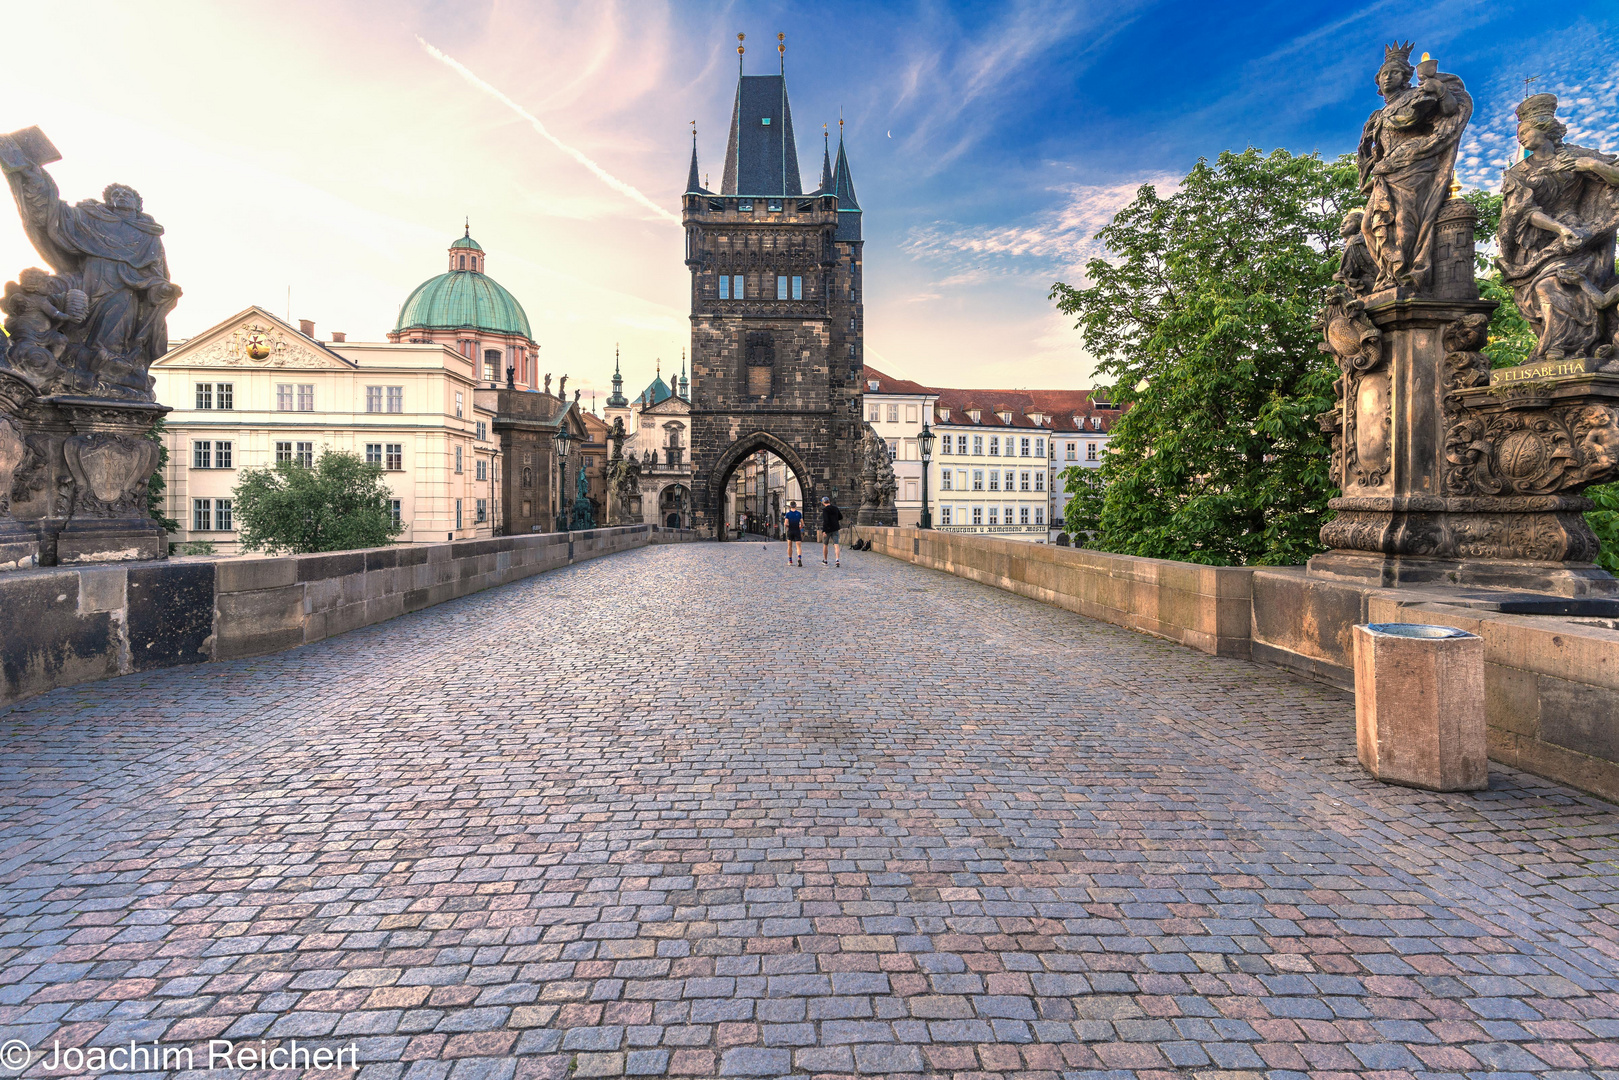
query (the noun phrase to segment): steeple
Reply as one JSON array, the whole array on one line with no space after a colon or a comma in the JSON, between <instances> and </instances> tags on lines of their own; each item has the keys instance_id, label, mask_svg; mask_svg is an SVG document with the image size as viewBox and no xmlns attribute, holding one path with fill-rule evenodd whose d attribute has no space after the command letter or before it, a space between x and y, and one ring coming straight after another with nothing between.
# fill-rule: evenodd
<instances>
[{"instance_id":1,"label":"steeple","mask_svg":"<svg viewBox=\"0 0 1619 1080\"><path fill-rule=\"evenodd\" d=\"M829 151L829 139L828 126L823 123L823 165L818 189L818 193L831 193L833 185L833 171Z\"/></svg>"},{"instance_id":2,"label":"steeple","mask_svg":"<svg viewBox=\"0 0 1619 1080\"><path fill-rule=\"evenodd\" d=\"M613 392L605 401L606 406L610 408L621 408L628 407L628 402L622 393L623 380L620 370L618 349L615 345L615 373L612 379Z\"/></svg>"},{"instance_id":3,"label":"steeple","mask_svg":"<svg viewBox=\"0 0 1619 1080\"><path fill-rule=\"evenodd\" d=\"M763 197L803 195L784 74L752 76L741 74L739 54L739 80L734 104L720 194Z\"/></svg>"},{"instance_id":4,"label":"steeple","mask_svg":"<svg viewBox=\"0 0 1619 1080\"><path fill-rule=\"evenodd\" d=\"M689 382L686 373L686 358L685 351L683 348L682 353L682 363L681 374L679 378L679 397L689 401Z\"/></svg>"},{"instance_id":5,"label":"steeple","mask_svg":"<svg viewBox=\"0 0 1619 1080\"><path fill-rule=\"evenodd\" d=\"M838 198L839 226L834 239L840 241L856 241L861 239L861 210L858 203L846 154L842 131L842 122L840 118L840 135L839 152L834 169L832 191Z\"/></svg>"},{"instance_id":6,"label":"steeple","mask_svg":"<svg viewBox=\"0 0 1619 1080\"><path fill-rule=\"evenodd\" d=\"M692 152L686 189L686 193L707 193L705 188L700 181L697 147L696 121L691 121L693 139Z\"/></svg>"}]
</instances>

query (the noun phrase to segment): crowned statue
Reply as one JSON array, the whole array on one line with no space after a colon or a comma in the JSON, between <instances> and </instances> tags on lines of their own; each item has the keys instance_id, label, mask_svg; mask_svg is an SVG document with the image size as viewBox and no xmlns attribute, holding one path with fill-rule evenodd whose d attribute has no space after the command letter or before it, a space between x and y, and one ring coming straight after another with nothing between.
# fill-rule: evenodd
<instances>
[{"instance_id":1,"label":"crowned statue","mask_svg":"<svg viewBox=\"0 0 1619 1080\"><path fill-rule=\"evenodd\" d=\"M1619 226L1619 172L1614 155L1563 143L1566 127L1556 116L1557 98L1551 94L1536 94L1517 107L1517 138L1526 155L1505 172L1497 265L1521 312L1536 330L1537 344L1532 361L1591 357L1611 361L1619 344L1619 275L1615 275L1615 236Z\"/></svg>"},{"instance_id":2,"label":"crowned statue","mask_svg":"<svg viewBox=\"0 0 1619 1080\"><path fill-rule=\"evenodd\" d=\"M1425 55L1415 68L1409 61L1412 43L1388 45L1375 82L1385 104L1365 122L1357 156L1361 192L1367 197L1361 228L1368 251L1377 268L1375 291L1401 287L1421 291L1432 283L1437 214L1447 198L1459 142L1473 110L1473 103L1458 76L1437 72L1437 64ZM1419 78L1416 87L1411 84L1413 73Z\"/></svg>"}]
</instances>

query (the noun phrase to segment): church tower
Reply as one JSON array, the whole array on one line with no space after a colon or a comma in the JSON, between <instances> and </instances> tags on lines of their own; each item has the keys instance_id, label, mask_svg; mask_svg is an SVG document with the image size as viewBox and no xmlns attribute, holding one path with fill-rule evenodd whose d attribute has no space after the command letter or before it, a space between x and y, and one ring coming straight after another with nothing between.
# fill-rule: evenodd
<instances>
[{"instance_id":1,"label":"church tower","mask_svg":"<svg viewBox=\"0 0 1619 1080\"><path fill-rule=\"evenodd\" d=\"M783 459L799 481L809 510L824 493L834 496L852 521L859 504L863 421L860 410L863 333L861 217L841 133L835 167L827 144L818 188L804 193L784 72L784 44L778 34L783 71L774 75L746 75L740 69L719 193L701 186L695 135L682 212L691 282L691 406L694 515L698 526L719 535L725 487L735 467L760 448Z\"/></svg>"}]
</instances>

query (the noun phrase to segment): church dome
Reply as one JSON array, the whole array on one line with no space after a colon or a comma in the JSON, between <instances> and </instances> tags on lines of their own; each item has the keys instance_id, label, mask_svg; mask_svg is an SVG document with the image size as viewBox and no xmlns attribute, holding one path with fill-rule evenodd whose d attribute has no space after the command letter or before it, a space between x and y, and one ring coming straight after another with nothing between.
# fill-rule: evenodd
<instances>
[{"instance_id":1,"label":"church dome","mask_svg":"<svg viewBox=\"0 0 1619 1080\"><path fill-rule=\"evenodd\" d=\"M530 325L522 306L506 289L483 272L485 258L482 247L466 233L449 247L449 271L424 282L411 293L403 305L394 329L396 333L416 329L440 330L468 328L532 339Z\"/></svg>"},{"instance_id":2,"label":"church dome","mask_svg":"<svg viewBox=\"0 0 1619 1080\"><path fill-rule=\"evenodd\" d=\"M673 396L671 389L662 378L660 373L645 389L639 397L650 405L657 405Z\"/></svg>"}]
</instances>

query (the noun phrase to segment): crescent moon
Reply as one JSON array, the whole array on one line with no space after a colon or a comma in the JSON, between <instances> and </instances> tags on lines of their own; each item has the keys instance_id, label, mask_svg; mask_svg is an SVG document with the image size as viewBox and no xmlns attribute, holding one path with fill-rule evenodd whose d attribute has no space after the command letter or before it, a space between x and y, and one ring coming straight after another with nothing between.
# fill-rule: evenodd
<instances>
[{"instance_id":1,"label":"crescent moon","mask_svg":"<svg viewBox=\"0 0 1619 1080\"><path fill-rule=\"evenodd\" d=\"M892 134L891 129L887 131L887 137L891 139L892 138Z\"/></svg>"}]
</instances>

